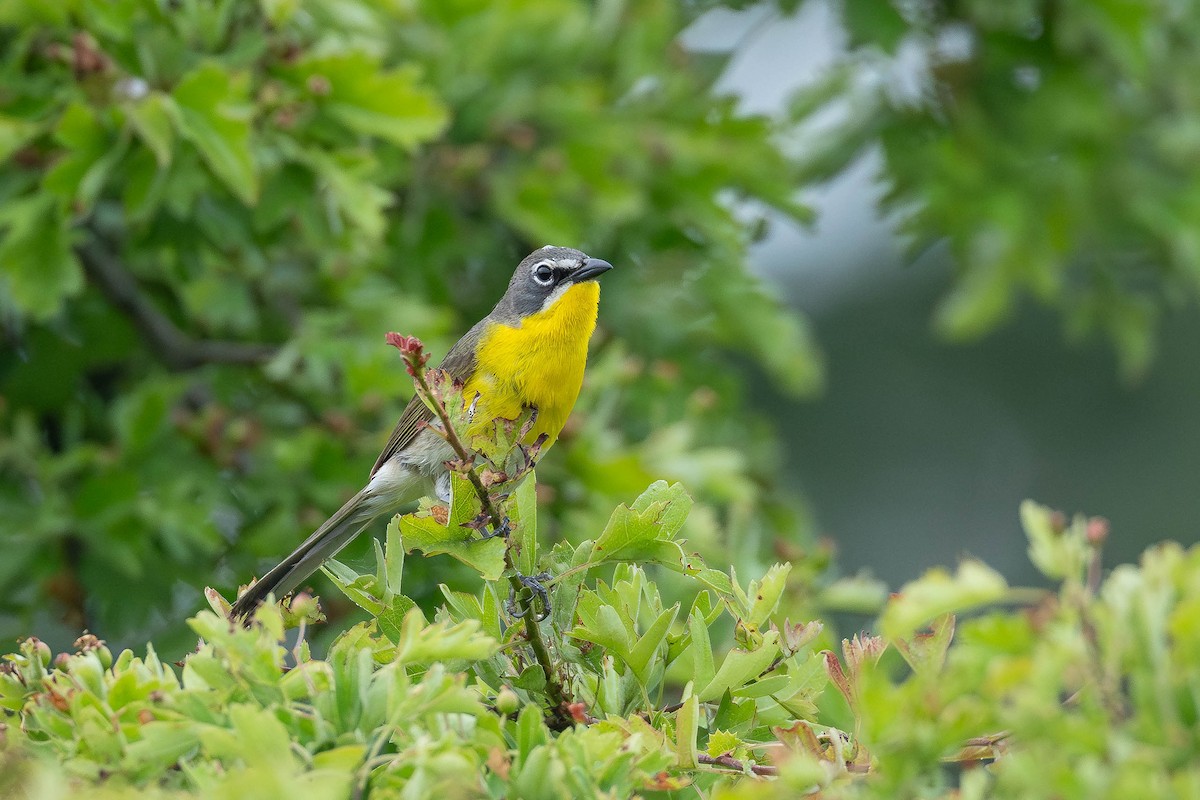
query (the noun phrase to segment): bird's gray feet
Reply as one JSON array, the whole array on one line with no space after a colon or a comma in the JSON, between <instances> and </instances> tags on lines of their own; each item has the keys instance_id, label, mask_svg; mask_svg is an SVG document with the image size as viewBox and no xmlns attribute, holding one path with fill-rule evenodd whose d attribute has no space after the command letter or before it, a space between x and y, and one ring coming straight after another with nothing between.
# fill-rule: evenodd
<instances>
[{"instance_id":1,"label":"bird's gray feet","mask_svg":"<svg viewBox=\"0 0 1200 800\"><path fill-rule=\"evenodd\" d=\"M548 617L551 610L551 606L547 590L542 583L552 577L550 572L543 572L533 576L517 576L520 583L531 591L541 605L541 611L536 614L535 619L540 622ZM515 618L521 618L525 616L526 610L518 607L516 600L516 591L514 586L510 591L506 607L509 614Z\"/></svg>"},{"instance_id":2,"label":"bird's gray feet","mask_svg":"<svg viewBox=\"0 0 1200 800\"><path fill-rule=\"evenodd\" d=\"M507 538L511 533L511 521L506 515L502 520L499 525L493 525L492 531L480 534L481 540L486 540L497 537L502 537Z\"/></svg>"}]
</instances>

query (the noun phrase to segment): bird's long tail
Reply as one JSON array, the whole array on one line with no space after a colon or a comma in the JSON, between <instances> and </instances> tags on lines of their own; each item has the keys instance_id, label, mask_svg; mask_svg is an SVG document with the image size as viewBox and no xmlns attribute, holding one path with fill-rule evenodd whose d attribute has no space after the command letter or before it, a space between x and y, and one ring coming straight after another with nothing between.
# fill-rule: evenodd
<instances>
[{"instance_id":1,"label":"bird's long tail","mask_svg":"<svg viewBox=\"0 0 1200 800\"><path fill-rule=\"evenodd\" d=\"M376 518L389 509L372 502L368 490L364 489L351 498L286 558L251 586L232 606L231 615L234 619L247 617L273 592L278 599L291 591L320 567L323 562L336 554Z\"/></svg>"}]
</instances>

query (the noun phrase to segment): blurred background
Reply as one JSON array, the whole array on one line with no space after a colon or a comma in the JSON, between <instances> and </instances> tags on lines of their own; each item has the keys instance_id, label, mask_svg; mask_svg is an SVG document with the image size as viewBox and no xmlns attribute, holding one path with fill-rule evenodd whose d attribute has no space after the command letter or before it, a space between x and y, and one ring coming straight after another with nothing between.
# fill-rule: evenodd
<instances>
[{"instance_id":1,"label":"blurred background","mask_svg":"<svg viewBox=\"0 0 1200 800\"><path fill-rule=\"evenodd\" d=\"M412 388L382 336L389 329L419 335L438 353L490 308L521 255L547 242L578 246L619 266L606 284L587 384L571 426L538 470L544 536L590 539L612 511L658 477L683 481L698 500L686 536L707 559L751 575L778 558L793 560L793 617L850 611L867 622L885 592L933 565L978 555L1018 583L1032 580L1016 512L1024 497L1112 520L1109 560L1130 559L1150 540L1193 541L1200 425L1192 411L1200 381L1192 353L1200 272L1200 93L1196 3L770 2L467 2L81 0L59 5L13 0L0 10L0 638L38 634L60 648L85 627L118 643L181 648L206 584L227 593L270 566L358 488ZM405 588L427 603L454 567L411 558ZM320 578L314 581L335 623L351 613Z\"/></svg>"}]
</instances>

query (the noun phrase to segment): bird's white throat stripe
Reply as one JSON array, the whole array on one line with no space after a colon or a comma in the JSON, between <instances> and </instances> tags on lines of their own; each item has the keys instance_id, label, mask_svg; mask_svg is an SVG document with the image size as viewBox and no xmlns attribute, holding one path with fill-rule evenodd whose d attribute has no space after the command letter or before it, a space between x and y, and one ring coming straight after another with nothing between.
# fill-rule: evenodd
<instances>
[{"instance_id":1,"label":"bird's white throat stripe","mask_svg":"<svg viewBox=\"0 0 1200 800\"><path fill-rule=\"evenodd\" d=\"M542 312L546 311L565 295L565 293L575 284L569 282L560 284L544 299L541 309Z\"/></svg>"}]
</instances>

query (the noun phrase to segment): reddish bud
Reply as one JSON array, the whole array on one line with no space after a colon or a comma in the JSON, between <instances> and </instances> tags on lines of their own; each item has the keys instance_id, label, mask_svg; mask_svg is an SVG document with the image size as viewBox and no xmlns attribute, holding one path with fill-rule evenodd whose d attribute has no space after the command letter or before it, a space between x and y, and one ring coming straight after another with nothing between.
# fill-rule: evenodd
<instances>
[{"instance_id":1,"label":"reddish bud","mask_svg":"<svg viewBox=\"0 0 1200 800\"><path fill-rule=\"evenodd\" d=\"M568 705L567 709L574 721L579 724L586 724L589 720L587 713L587 706L581 702L576 702Z\"/></svg>"},{"instance_id":2,"label":"reddish bud","mask_svg":"<svg viewBox=\"0 0 1200 800\"><path fill-rule=\"evenodd\" d=\"M314 74L307 79L306 86L311 93L316 96L326 96L330 94L332 89L329 79L322 75Z\"/></svg>"},{"instance_id":3,"label":"reddish bud","mask_svg":"<svg viewBox=\"0 0 1200 800\"><path fill-rule=\"evenodd\" d=\"M74 647L77 651L84 652L97 649L104 644L104 641L92 634L85 632L74 641Z\"/></svg>"},{"instance_id":4,"label":"reddish bud","mask_svg":"<svg viewBox=\"0 0 1200 800\"><path fill-rule=\"evenodd\" d=\"M408 373L415 378L419 369L425 366L429 358L429 354L423 352L423 344L419 338L412 336L407 336L394 332L388 332L386 336L386 342L400 351L404 359Z\"/></svg>"},{"instance_id":5,"label":"reddish bud","mask_svg":"<svg viewBox=\"0 0 1200 800\"><path fill-rule=\"evenodd\" d=\"M385 338L387 344L396 348L404 355L411 355L420 354L423 348L422 342L416 337L403 335L396 332L388 332Z\"/></svg>"},{"instance_id":6,"label":"reddish bud","mask_svg":"<svg viewBox=\"0 0 1200 800\"><path fill-rule=\"evenodd\" d=\"M1093 517L1088 520L1086 531L1086 536L1088 543L1094 547L1098 547L1104 544L1109 535L1110 525L1109 521L1103 517Z\"/></svg>"}]
</instances>

